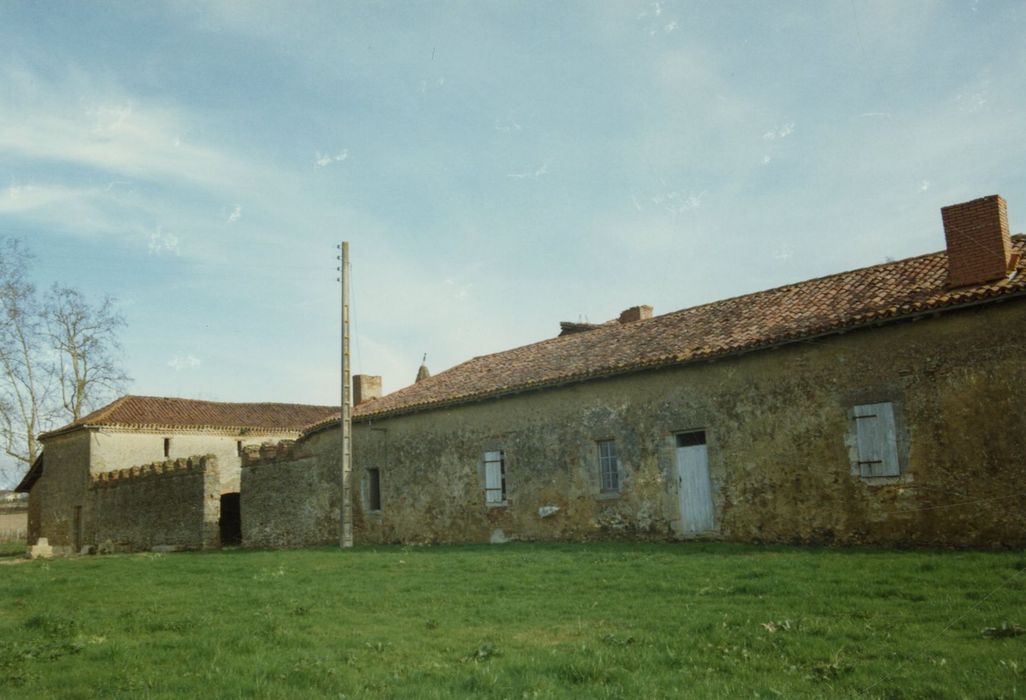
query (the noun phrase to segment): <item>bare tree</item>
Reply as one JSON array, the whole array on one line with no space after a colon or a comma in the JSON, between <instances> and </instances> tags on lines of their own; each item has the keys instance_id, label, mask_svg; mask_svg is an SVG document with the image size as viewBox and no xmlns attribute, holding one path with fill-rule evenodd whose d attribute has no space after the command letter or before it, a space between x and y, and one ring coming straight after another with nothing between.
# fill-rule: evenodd
<instances>
[{"instance_id":1,"label":"bare tree","mask_svg":"<svg viewBox=\"0 0 1026 700\"><path fill-rule=\"evenodd\" d=\"M118 358L120 347L117 335L126 322L116 311L111 298L105 297L98 305L91 305L78 290L60 285L53 286L42 306L27 274L33 257L19 239L0 238L0 443L4 447L0 459L0 485L11 482L35 461L41 450L36 436L62 422L76 420L100 402L121 391L129 379L119 367Z\"/></svg>"},{"instance_id":2,"label":"bare tree","mask_svg":"<svg viewBox=\"0 0 1026 700\"><path fill-rule=\"evenodd\" d=\"M0 432L5 454L17 461L15 468L22 470L33 463L40 450L36 437L52 416L48 406L50 373L46 367L46 354L43 348L42 316L36 297L35 288L25 275L32 256L18 239L1 239L0 244ZM10 473L0 475L10 478Z\"/></svg>"},{"instance_id":3,"label":"bare tree","mask_svg":"<svg viewBox=\"0 0 1026 700\"><path fill-rule=\"evenodd\" d=\"M62 407L68 420L73 421L122 391L130 379L119 366L118 357L120 349L117 333L125 324L125 320L114 308L114 301L108 296L95 306L90 305L79 290L55 284L48 294L44 309L48 346L57 353L51 369L60 393Z\"/></svg>"}]
</instances>

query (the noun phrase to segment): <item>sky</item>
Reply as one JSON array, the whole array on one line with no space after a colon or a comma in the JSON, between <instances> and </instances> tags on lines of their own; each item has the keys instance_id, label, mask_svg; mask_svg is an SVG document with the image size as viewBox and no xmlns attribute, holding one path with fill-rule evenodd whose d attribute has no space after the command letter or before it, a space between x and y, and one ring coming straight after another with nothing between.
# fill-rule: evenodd
<instances>
[{"instance_id":1,"label":"sky","mask_svg":"<svg viewBox=\"0 0 1026 700\"><path fill-rule=\"evenodd\" d=\"M0 10L0 236L22 236L36 257L32 277L42 289L56 282L79 287L94 300L111 294L127 322L121 337L131 393L219 400L339 403L340 308L336 244L351 242L353 373L381 374L386 392L411 384L424 354L433 373L471 358L556 336L560 321L606 321L632 305L649 304L658 313L944 248L939 207L997 193L1007 198L1013 232L1026 229L1026 4L1020 1L652 2L23 2L4 0Z\"/></svg>"}]
</instances>

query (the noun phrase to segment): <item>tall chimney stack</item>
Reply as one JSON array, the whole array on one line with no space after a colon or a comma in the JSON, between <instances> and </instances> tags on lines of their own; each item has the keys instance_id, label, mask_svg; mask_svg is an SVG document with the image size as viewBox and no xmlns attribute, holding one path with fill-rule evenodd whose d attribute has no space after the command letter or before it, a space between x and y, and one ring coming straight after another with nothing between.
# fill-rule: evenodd
<instances>
[{"instance_id":1,"label":"tall chimney stack","mask_svg":"<svg viewBox=\"0 0 1026 700\"><path fill-rule=\"evenodd\" d=\"M948 269L947 287L952 288L981 284L1003 278L1007 273L1012 262L1011 242L1007 216L1007 206L1005 200L997 194L946 207L941 209L947 247Z\"/></svg>"},{"instance_id":2,"label":"tall chimney stack","mask_svg":"<svg viewBox=\"0 0 1026 700\"><path fill-rule=\"evenodd\" d=\"M352 376L353 384L353 406L358 405L364 402L380 398L382 394L382 380L381 376L377 376L362 374Z\"/></svg>"}]
</instances>

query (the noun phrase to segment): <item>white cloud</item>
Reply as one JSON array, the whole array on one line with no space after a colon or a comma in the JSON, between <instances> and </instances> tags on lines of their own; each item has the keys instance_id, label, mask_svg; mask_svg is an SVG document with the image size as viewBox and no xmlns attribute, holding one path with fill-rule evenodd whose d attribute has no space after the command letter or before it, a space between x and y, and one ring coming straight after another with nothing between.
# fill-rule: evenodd
<instances>
[{"instance_id":1,"label":"white cloud","mask_svg":"<svg viewBox=\"0 0 1026 700\"><path fill-rule=\"evenodd\" d=\"M500 122L496 121L494 128L497 131L505 133L517 132L522 131L522 126L515 121L511 121L505 122Z\"/></svg>"},{"instance_id":2,"label":"white cloud","mask_svg":"<svg viewBox=\"0 0 1026 700\"><path fill-rule=\"evenodd\" d=\"M548 173L548 167L551 161L547 161L533 171L528 171L517 173L508 173L506 177L517 179L532 179L536 180Z\"/></svg>"},{"instance_id":3,"label":"white cloud","mask_svg":"<svg viewBox=\"0 0 1026 700\"><path fill-rule=\"evenodd\" d=\"M150 234L149 243L149 251L151 255L159 254L166 251L178 255L180 254L179 247L179 240L176 235L169 233L164 233L159 225L157 231Z\"/></svg>"},{"instance_id":4,"label":"white cloud","mask_svg":"<svg viewBox=\"0 0 1026 700\"><path fill-rule=\"evenodd\" d=\"M471 283L461 283L452 278L445 278L444 284L451 289L454 297L460 299L464 299L468 297L473 286Z\"/></svg>"},{"instance_id":5,"label":"white cloud","mask_svg":"<svg viewBox=\"0 0 1026 700\"><path fill-rule=\"evenodd\" d=\"M702 204L707 192L703 191L696 194L692 192L686 193L682 191L671 191L653 196L649 199L653 204L661 206L669 212L675 215L699 208Z\"/></svg>"},{"instance_id":6,"label":"white cloud","mask_svg":"<svg viewBox=\"0 0 1026 700\"><path fill-rule=\"evenodd\" d=\"M92 195L94 191L69 187L46 185L20 184L12 184L0 193L0 214L14 214L27 212L41 208L71 199L79 199Z\"/></svg>"},{"instance_id":7,"label":"white cloud","mask_svg":"<svg viewBox=\"0 0 1026 700\"><path fill-rule=\"evenodd\" d=\"M772 128L764 133L762 138L765 140L774 140L786 138L794 132L795 126L795 122L789 122L778 127Z\"/></svg>"},{"instance_id":8,"label":"white cloud","mask_svg":"<svg viewBox=\"0 0 1026 700\"><path fill-rule=\"evenodd\" d=\"M238 221L242 216L242 208L240 205L236 205L229 215L226 220L228 224L232 224Z\"/></svg>"},{"instance_id":9,"label":"white cloud","mask_svg":"<svg viewBox=\"0 0 1026 700\"><path fill-rule=\"evenodd\" d=\"M191 354L177 354L168 361L167 365L176 371L180 371L197 367L201 364L201 360L193 355Z\"/></svg>"},{"instance_id":10,"label":"white cloud","mask_svg":"<svg viewBox=\"0 0 1026 700\"><path fill-rule=\"evenodd\" d=\"M320 167L325 167L336 162L341 162L347 159L349 154L348 149L344 149L333 155L322 153L318 150L315 155L315 164Z\"/></svg>"},{"instance_id":11,"label":"white cloud","mask_svg":"<svg viewBox=\"0 0 1026 700\"><path fill-rule=\"evenodd\" d=\"M924 192L928 191L932 183L925 179L921 181L919 187L919 191Z\"/></svg>"},{"instance_id":12,"label":"white cloud","mask_svg":"<svg viewBox=\"0 0 1026 700\"><path fill-rule=\"evenodd\" d=\"M0 154L10 154L40 162L71 164L146 181L174 180L223 189L230 183L245 182L248 174L243 166L214 149L183 143L179 135L188 129L188 119L176 110L154 103L144 103L126 99L116 87L97 84L89 78L74 74L62 81L50 81L31 72L0 68L0 82L5 86L5 98L0 104Z\"/></svg>"}]
</instances>

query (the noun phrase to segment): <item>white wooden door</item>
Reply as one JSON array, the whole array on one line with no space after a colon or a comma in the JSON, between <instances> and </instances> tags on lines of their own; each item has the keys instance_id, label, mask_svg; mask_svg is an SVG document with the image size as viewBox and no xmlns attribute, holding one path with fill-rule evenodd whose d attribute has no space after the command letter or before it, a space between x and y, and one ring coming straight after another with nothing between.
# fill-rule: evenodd
<instances>
[{"instance_id":1,"label":"white wooden door","mask_svg":"<svg viewBox=\"0 0 1026 700\"><path fill-rule=\"evenodd\" d=\"M714 511L711 484L709 474L707 448L705 444L684 445L676 449L682 531L687 534L706 532L714 530Z\"/></svg>"}]
</instances>

